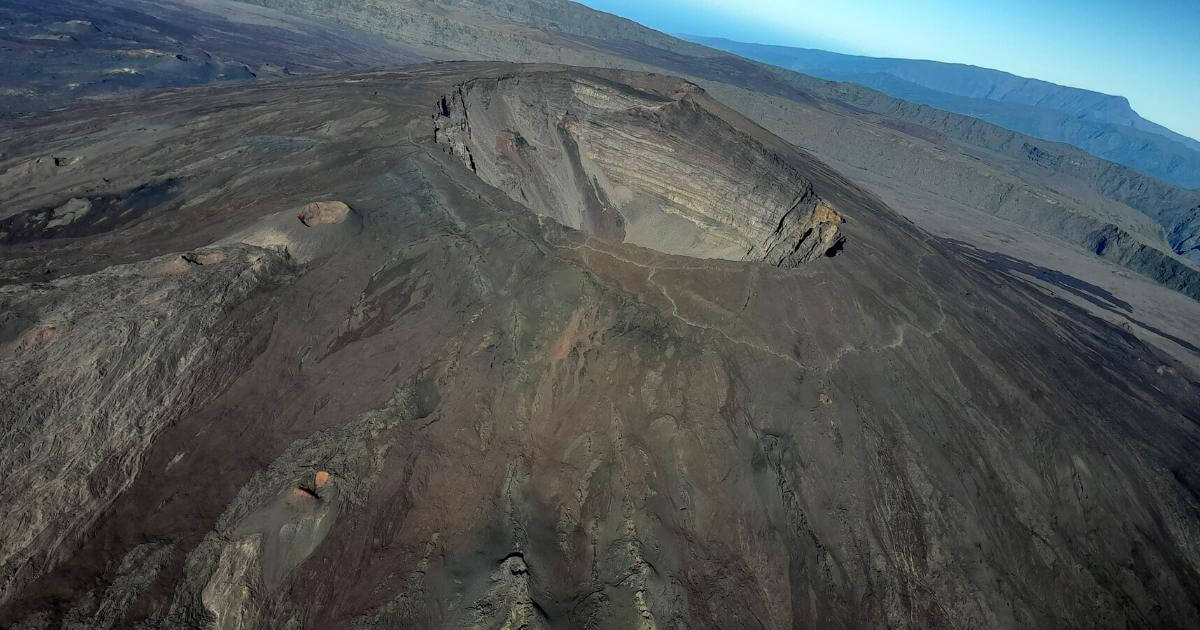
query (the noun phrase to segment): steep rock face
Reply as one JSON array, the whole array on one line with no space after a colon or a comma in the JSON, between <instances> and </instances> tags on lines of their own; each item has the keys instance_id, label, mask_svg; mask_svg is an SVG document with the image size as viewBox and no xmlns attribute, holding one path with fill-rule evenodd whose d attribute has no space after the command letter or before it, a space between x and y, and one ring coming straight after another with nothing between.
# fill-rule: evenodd
<instances>
[{"instance_id":1,"label":"steep rock face","mask_svg":"<svg viewBox=\"0 0 1200 630\"><path fill-rule=\"evenodd\" d=\"M1187 257L1200 265L1200 204L1174 217L1168 232L1168 237L1180 254Z\"/></svg>"},{"instance_id":2,"label":"steep rock face","mask_svg":"<svg viewBox=\"0 0 1200 630\"><path fill-rule=\"evenodd\" d=\"M1127 268L1134 269L1154 278L1162 284L1196 300L1200 300L1200 272L1179 261L1164 255L1161 251L1140 242L1128 233L1114 226L1109 225L1088 234L1083 241L1086 247L1098 256L1115 262Z\"/></svg>"},{"instance_id":3,"label":"steep rock face","mask_svg":"<svg viewBox=\"0 0 1200 630\"><path fill-rule=\"evenodd\" d=\"M708 99L697 86L681 81L667 81L668 90L647 91L601 78L570 76L559 73L534 73L467 83L441 99L435 118L434 140L460 158L483 179L539 213L611 242L629 242L664 252L703 258L763 261L776 266L793 266L836 253L844 239L838 228L845 219L821 197L803 173L749 135L737 131L707 108Z\"/></svg>"}]
</instances>

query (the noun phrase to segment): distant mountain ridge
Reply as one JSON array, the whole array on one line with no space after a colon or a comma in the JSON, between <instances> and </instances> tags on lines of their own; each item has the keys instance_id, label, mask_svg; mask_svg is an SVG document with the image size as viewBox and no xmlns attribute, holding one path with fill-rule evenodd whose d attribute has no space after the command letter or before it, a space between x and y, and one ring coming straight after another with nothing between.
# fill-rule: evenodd
<instances>
[{"instance_id":1,"label":"distant mountain ridge","mask_svg":"<svg viewBox=\"0 0 1200 630\"><path fill-rule=\"evenodd\" d=\"M936 61L856 56L811 49L738 42L721 38L680 35L687 40L828 80L858 83L902 99L976 117L1016 131L1049 140L1068 143L1103 158L1141 170L1187 188L1200 188L1200 142L1142 117L1133 110L1127 98L1057 84L981 67Z\"/></svg>"}]
</instances>

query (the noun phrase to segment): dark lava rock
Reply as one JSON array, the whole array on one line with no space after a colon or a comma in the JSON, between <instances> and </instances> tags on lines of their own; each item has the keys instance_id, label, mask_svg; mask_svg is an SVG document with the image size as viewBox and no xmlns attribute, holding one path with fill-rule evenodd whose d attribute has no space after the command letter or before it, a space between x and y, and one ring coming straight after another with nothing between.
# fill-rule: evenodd
<instances>
[{"instance_id":1,"label":"dark lava rock","mask_svg":"<svg viewBox=\"0 0 1200 630\"><path fill-rule=\"evenodd\" d=\"M123 192L165 177L177 183L170 197L125 221L65 238L20 239L0 248L0 478L0 626L9 627L172 628L474 628L1195 627L1200 624L1200 400L1195 375L1131 336L922 232L824 165L700 94L678 96L682 83L662 76L492 64L444 64L413 69L178 91L10 124L0 169L7 174L46 154L80 156L75 167L29 171L0 191L6 216L89 197L89 187ZM634 241L635 211L695 208L684 201L738 180L752 158L761 177L750 191L732 187L726 209L753 192L774 222L798 199L810 219L824 203L839 214L840 254L782 267L736 256L684 256L679 242ZM432 138L436 102L473 81L480 86L520 80L548 111L539 122L527 108L469 117L474 170ZM580 199L582 173L593 178L621 221L562 224L548 199ZM341 223L308 228L295 215L313 199L338 199L355 210ZM621 108L565 120L558 95ZM739 210L729 221L770 239L776 226ZM726 143L679 155L690 132ZM576 141L578 162L553 140L559 128ZM729 230L694 216L698 238ZM493 108L520 103L517 91L493 95ZM630 154L606 160L599 142Z\"/></svg>"}]
</instances>

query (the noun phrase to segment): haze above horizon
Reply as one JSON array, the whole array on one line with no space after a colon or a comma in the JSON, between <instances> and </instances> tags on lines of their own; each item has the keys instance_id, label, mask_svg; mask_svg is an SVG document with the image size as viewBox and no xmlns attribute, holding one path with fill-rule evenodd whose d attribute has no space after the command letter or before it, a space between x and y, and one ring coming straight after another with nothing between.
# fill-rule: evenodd
<instances>
[{"instance_id":1,"label":"haze above horizon","mask_svg":"<svg viewBox=\"0 0 1200 630\"><path fill-rule=\"evenodd\" d=\"M980 0L973 2L926 0L900 3L883 0L832 1L818 3L761 0L751 9L729 0L661 0L652 4L634 0L579 0L591 8L620 15L664 32L719 37L745 42L812 48L856 55L920 59L969 64L1051 82L1126 97L1138 114L1184 135L1200 140L1200 2L1160 0L1065 0L1054 4L1030 0Z\"/></svg>"}]
</instances>

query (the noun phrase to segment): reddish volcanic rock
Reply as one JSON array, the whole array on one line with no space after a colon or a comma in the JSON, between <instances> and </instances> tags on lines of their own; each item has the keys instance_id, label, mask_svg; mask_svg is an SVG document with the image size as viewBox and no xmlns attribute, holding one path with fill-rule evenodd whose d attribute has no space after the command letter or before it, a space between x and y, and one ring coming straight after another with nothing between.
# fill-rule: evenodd
<instances>
[{"instance_id":1,"label":"reddish volcanic rock","mask_svg":"<svg viewBox=\"0 0 1200 630\"><path fill-rule=\"evenodd\" d=\"M350 207L341 201L320 201L307 204L298 213L297 218L305 225L309 227L325 224L337 224L343 222L351 211Z\"/></svg>"}]
</instances>

